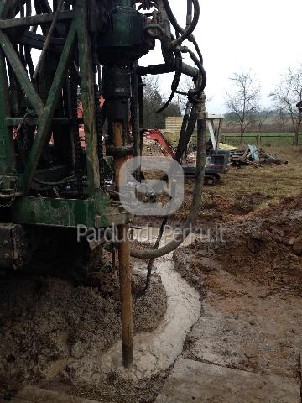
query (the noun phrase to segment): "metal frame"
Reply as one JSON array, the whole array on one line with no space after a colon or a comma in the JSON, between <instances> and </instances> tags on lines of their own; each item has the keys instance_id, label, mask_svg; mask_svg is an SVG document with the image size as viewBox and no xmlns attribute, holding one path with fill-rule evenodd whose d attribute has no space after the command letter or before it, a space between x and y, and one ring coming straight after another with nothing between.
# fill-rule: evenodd
<instances>
[{"instance_id":1,"label":"metal frame","mask_svg":"<svg viewBox=\"0 0 302 403\"><path fill-rule=\"evenodd\" d=\"M94 203L95 198L100 197L100 183L99 162L97 152L97 140L94 79L91 60L89 37L87 26L87 0L78 0L73 10L59 12L57 16L53 13L41 14L34 16L18 18L7 18L11 8L15 3L11 0L0 4L0 55L0 83L2 94L0 98L0 191L10 192L14 186L14 193L18 193L17 201L12 202L12 215L19 223L35 223L32 217L39 217L36 223L48 225L58 225L55 219L58 207L52 212L50 203L48 207L49 217L43 213L43 204L33 202L31 198L23 197L28 194L37 170L38 163L49 134L50 127L54 120L54 114L58 99L63 86L65 76L74 46L78 47L81 82L81 95L84 113L83 117L85 128L86 150L86 163L89 201L85 200L69 201L74 210L74 217L68 221L74 225L78 223L77 216L81 216L76 211L84 211L88 203L95 217L100 217L100 210L107 211L111 203L110 198L104 195L100 198L101 203ZM54 18L70 21L70 27L47 99L43 102L33 83L30 79L6 31L11 28L38 25L52 22ZM21 175L16 175L16 167L11 126L22 121L22 118L12 118L8 112L8 87L7 68L9 64L19 84L37 116L36 122L38 131L28 157L24 170ZM87 220L104 226L111 225L110 219L114 219L116 223L123 223L129 220L129 216L116 207L112 208L116 210L116 214L110 213L106 219ZM59 204L62 208L61 215L67 210L62 206L66 204L63 199ZM83 215L83 221L87 218ZM61 225L65 225L63 220Z\"/></svg>"}]
</instances>

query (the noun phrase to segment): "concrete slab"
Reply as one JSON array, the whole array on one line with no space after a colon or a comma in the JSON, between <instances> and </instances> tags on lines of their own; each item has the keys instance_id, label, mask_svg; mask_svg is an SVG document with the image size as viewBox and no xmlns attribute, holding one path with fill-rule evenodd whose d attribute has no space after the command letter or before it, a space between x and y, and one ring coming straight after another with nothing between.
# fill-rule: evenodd
<instances>
[{"instance_id":1,"label":"concrete slab","mask_svg":"<svg viewBox=\"0 0 302 403\"><path fill-rule=\"evenodd\" d=\"M300 403L300 385L298 380L286 378L274 375L262 375L234 369L227 368L212 364L203 363L187 359L179 359L176 363L173 371L169 377L160 395L156 399L155 403L179 403L196 402L201 403L205 402L210 403L252 403L256 402L273 403Z\"/></svg>"},{"instance_id":2,"label":"concrete slab","mask_svg":"<svg viewBox=\"0 0 302 403\"><path fill-rule=\"evenodd\" d=\"M43 402L48 403L100 403L94 400L89 400L82 398L77 397L63 394L59 392L52 391L38 388L33 386L27 386L20 390L17 396L10 401L13 403L24 403L28 402L33 403L39 403Z\"/></svg>"}]
</instances>

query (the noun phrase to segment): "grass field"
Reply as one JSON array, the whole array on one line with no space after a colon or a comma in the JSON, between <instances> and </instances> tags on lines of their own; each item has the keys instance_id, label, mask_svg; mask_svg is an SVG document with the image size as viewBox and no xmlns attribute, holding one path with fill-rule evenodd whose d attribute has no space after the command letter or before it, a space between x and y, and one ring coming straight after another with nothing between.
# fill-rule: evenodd
<instances>
[{"instance_id":1,"label":"grass field","mask_svg":"<svg viewBox=\"0 0 302 403\"><path fill-rule=\"evenodd\" d=\"M261 147L280 146L288 146L290 147L293 143L293 139L294 135L291 133L246 133L243 137L243 141L241 144L241 136L237 133L226 133L222 135L222 142L228 143L237 147L240 146L245 146L248 144L256 144ZM165 133L170 140L175 147L178 142L179 134L174 133L170 132ZM193 134L192 138L192 142L196 144L196 135ZM299 144L302 145L302 134L299 137ZM209 133L208 136L209 139Z\"/></svg>"},{"instance_id":2,"label":"grass field","mask_svg":"<svg viewBox=\"0 0 302 403\"><path fill-rule=\"evenodd\" d=\"M247 166L240 168L230 167L227 173L221 177L220 183L215 186L204 186L202 198L202 208L200 212L200 219L205 219L207 222L223 220L231 220L239 216L245 215L253 211L271 206L272 207L285 197L290 197L302 194L302 145L297 147L292 147L292 140L289 133L272 133L263 135L261 143L257 147L262 147L268 153L279 159L288 161L288 165L261 165L257 167L253 165ZM182 206L175 215L170 218L177 221L184 219L187 216L191 202L190 198L194 185L194 180L186 180L186 198ZM244 143L240 143L240 136L232 137L227 135L226 142L240 148L246 148L247 144L257 144L255 132L244 136ZM177 136L172 133L165 133L174 145L177 145Z\"/></svg>"},{"instance_id":3,"label":"grass field","mask_svg":"<svg viewBox=\"0 0 302 403\"><path fill-rule=\"evenodd\" d=\"M243 136L243 145L252 144L256 144L262 147L279 146L291 146L293 143L294 134L290 133L266 133L262 134L256 133L248 133ZM230 144L238 147L241 143L241 137L236 133L230 133L222 135L222 141ZM299 144L302 145L302 135L299 139Z\"/></svg>"},{"instance_id":4,"label":"grass field","mask_svg":"<svg viewBox=\"0 0 302 403\"><path fill-rule=\"evenodd\" d=\"M278 158L284 160L288 160L288 165L265 165L257 167L251 165L240 168L230 167L227 173L223 175L219 184L215 186L204 186L202 197L202 209L200 213L200 219L204 219L209 222L232 220L238 216L242 216L256 210L268 207L272 207L285 197L290 197L302 194L302 148L268 146L266 151ZM181 208L177 213L177 218L183 218L187 215L190 204L190 197L187 197ZM186 183L186 195L191 195L194 184L193 180L188 180Z\"/></svg>"}]
</instances>

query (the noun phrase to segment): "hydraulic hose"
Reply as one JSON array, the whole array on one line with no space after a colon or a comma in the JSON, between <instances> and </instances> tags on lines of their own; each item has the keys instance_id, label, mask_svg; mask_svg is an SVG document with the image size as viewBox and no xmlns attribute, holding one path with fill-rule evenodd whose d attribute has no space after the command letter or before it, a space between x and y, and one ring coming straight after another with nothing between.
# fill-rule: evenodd
<instances>
[{"instance_id":1,"label":"hydraulic hose","mask_svg":"<svg viewBox=\"0 0 302 403\"><path fill-rule=\"evenodd\" d=\"M171 46L175 47L182 43L185 39L190 39L190 36L194 30L198 22L200 14L200 10L199 1L197 0L191 0L194 5L194 15L193 19L191 23L186 30L184 30L179 26L170 7L168 0L162 0L166 11L169 18L173 26L177 32L181 33L181 35L176 39L172 41Z\"/></svg>"},{"instance_id":2,"label":"hydraulic hose","mask_svg":"<svg viewBox=\"0 0 302 403\"><path fill-rule=\"evenodd\" d=\"M199 108L199 117L197 125L197 144L196 167L196 178L192 201L189 214L187 219L179 234L175 238L175 239L159 249L150 249L144 250L134 249L130 249L130 256L141 259L155 259L174 251L185 239L189 234L196 221L201 205L201 192L204 179L205 170L206 146L205 148L206 130L206 125L205 100L205 96L203 93L202 98Z\"/></svg>"},{"instance_id":3,"label":"hydraulic hose","mask_svg":"<svg viewBox=\"0 0 302 403\"><path fill-rule=\"evenodd\" d=\"M171 42L170 46L175 47L179 45L186 39L190 40L195 46L196 51L200 60L199 62L196 58L192 57L192 53L188 48L187 52L189 52L192 59L198 67L202 78L202 83L201 90L205 89L206 83L206 72L203 66L203 59L199 48L195 40L193 35L191 35L196 26L199 19L200 13L200 8L198 0L190 0L190 2L194 4L194 17L190 25L188 25L185 31L178 23L170 7L168 0L162 0L164 7L170 21L174 28L176 32L181 34L179 37ZM189 6L188 8L188 12L191 13ZM188 23L189 19L187 19L187 25ZM183 62L183 66L185 65Z\"/></svg>"},{"instance_id":4,"label":"hydraulic hose","mask_svg":"<svg viewBox=\"0 0 302 403\"><path fill-rule=\"evenodd\" d=\"M196 100L193 107L195 117L199 117L197 124L197 144L196 167L196 180L189 214L186 221L183 226L180 233L176 235L174 240L170 242L166 245L158 249L160 237L155 248L146 250L130 249L130 256L142 259L150 259L150 268L153 260L171 252L177 248L184 240L189 235L200 210L201 200L201 191L204 180L206 151L205 143L206 129L205 96L203 92L206 82L206 74L204 69L201 55L192 33L196 26L200 15L199 0L189 0L187 4L187 13L186 30L182 29L178 24L170 7L168 0L162 0L162 3L169 19L175 29L177 38L168 44L168 49L174 49L187 39L195 44L196 50L200 58L200 62L190 54L198 69L182 64L180 70L189 76L196 77L196 84L197 91L195 92ZM140 74L156 74L169 71L174 70L175 66L170 66L165 63L165 65L153 66L149 66L145 68L140 68ZM191 132L191 127L185 126L187 135ZM192 8L192 3L194 6L194 16L191 22ZM192 69L185 72L185 67L189 67ZM194 118L194 125L196 120Z\"/></svg>"},{"instance_id":5,"label":"hydraulic hose","mask_svg":"<svg viewBox=\"0 0 302 403\"><path fill-rule=\"evenodd\" d=\"M192 21L192 0L187 0L187 10L186 23L186 27L187 29L190 25Z\"/></svg>"}]
</instances>

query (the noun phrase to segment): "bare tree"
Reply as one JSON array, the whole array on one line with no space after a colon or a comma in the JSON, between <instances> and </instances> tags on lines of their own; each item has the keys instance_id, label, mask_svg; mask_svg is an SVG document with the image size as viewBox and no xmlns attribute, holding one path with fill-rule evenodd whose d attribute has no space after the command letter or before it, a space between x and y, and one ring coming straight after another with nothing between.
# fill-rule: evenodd
<instances>
[{"instance_id":1,"label":"bare tree","mask_svg":"<svg viewBox=\"0 0 302 403\"><path fill-rule=\"evenodd\" d=\"M274 90L270 95L272 98L279 113L283 118L289 120L293 133L295 134L294 139L294 145L298 145L299 141L299 135L301 131L302 125L302 115L296 106L296 104L302 101L302 66L294 69L289 68L286 73L281 76L280 81Z\"/></svg>"},{"instance_id":2,"label":"bare tree","mask_svg":"<svg viewBox=\"0 0 302 403\"><path fill-rule=\"evenodd\" d=\"M162 97L160 93L160 90L158 77L154 76L148 76L143 78L144 84L144 88L143 111L143 119L145 127L161 127L161 118L156 112L162 104Z\"/></svg>"},{"instance_id":3,"label":"bare tree","mask_svg":"<svg viewBox=\"0 0 302 403\"><path fill-rule=\"evenodd\" d=\"M284 110L284 109L279 107L277 108L276 109L276 116L277 124L280 126L277 128L283 132L289 131L288 130L288 124L289 118L287 114Z\"/></svg>"},{"instance_id":4,"label":"bare tree","mask_svg":"<svg viewBox=\"0 0 302 403\"><path fill-rule=\"evenodd\" d=\"M255 124L258 110L259 111L260 85L254 74L249 71L248 72L234 73L230 78L232 85L232 91L226 94L226 106L229 112L233 114L235 122L238 122L240 128L241 140L242 142L242 137L249 127Z\"/></svg>"}]
</instances>

